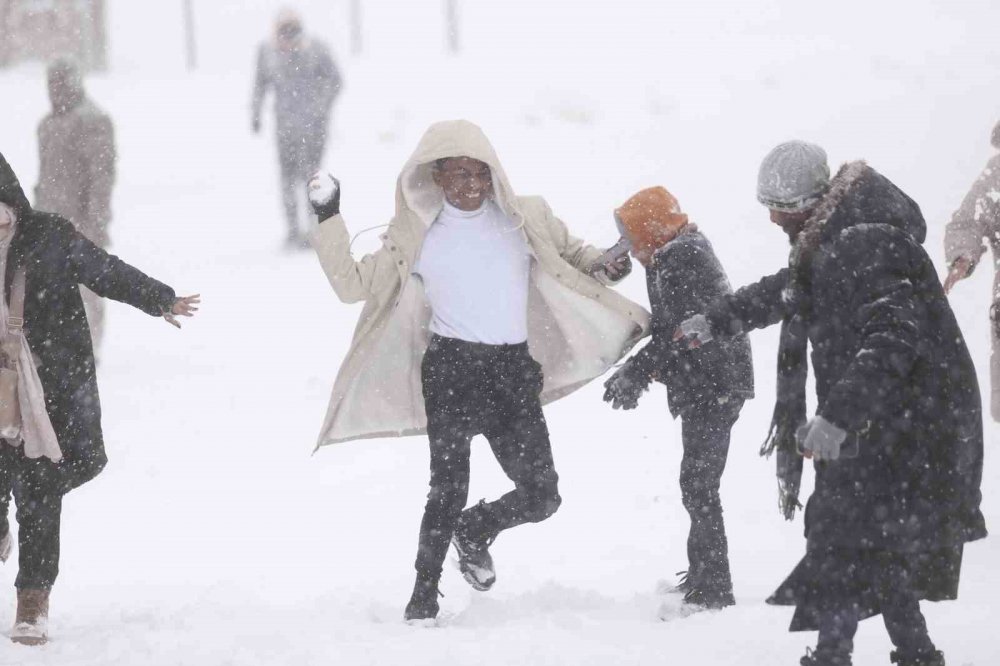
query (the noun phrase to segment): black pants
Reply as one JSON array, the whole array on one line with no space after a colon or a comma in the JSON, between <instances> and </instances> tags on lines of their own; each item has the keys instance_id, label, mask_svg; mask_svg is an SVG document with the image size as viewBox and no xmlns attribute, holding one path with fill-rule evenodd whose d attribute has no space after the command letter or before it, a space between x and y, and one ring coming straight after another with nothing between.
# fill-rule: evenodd
<instances>
[{"instance_id":1,"label":"black pants","mask_svg":"<svg viewBox=\"0 0 1000 666\"><path fill-rule=\"evenodd\" d=\"M16 505L19 530L19 569L15 584L18 589L51 589L59 572L60 540L60 526L62 494L59 490L59 474L55 464L44 458L33 460L24 457L22 448L15 448L0 439L0 537L9 531L8 512L12 492Z\"/></svg>"},{"instance_id":2,"label":"black pants","mask_svg":"<svg viewBox=\"0 0 1000 666\"><path fill-rule=\"evenodd\" d=\"M680 472L680 484L683 503L691 522L687 545L689 565L688 577L695 587L706 592L723 594L732 592L732 582L728 557L728 547L720 496L720 485L728 455L731 429L737 420L743 404L743 399L732 398L725 402L712 401L689 408L682 416L683 457Z\"/></svg>"},{"instance_id":3,"label":"black pants","mask_svg":"<svg viewBox=\"0 0 1000 666\"><path fill-rule=\"evenodd\" d=\"M869 593L874 595L891 641L899 653L908 657L924 655L934 652L935 647L929 636L925 619L920 609L919 600L912 583L906 557L887 553L884 557L871 558L875 563L857 568L859 575L866 579ZM858 600L840 598L820 610L818 614L819 622L819 634L817 651L849 657L853 650L853 640L857 630L862 606L867 604Z\"/></svg>"},{"instance_id":4,"label":"black pants","mask_svg":"<svg viewBox=\"0 0 1000 666\"><path fill-rule=\"evenodd\" d=\"M490 543L501 531L529 522L539 522L551 516L561 504L548 433L539 398L542 385L541 367L528 353L527 345L483 345L434 336L422 362L422 382L427 415L430 450L430 489L421 526L416 568L419 575L431 579L439 578L450 540L460 521L477 539ZM507 476L514 482L515 488L494 502L479 504L463 512L469 489L471 438L483 433Z\"/></svg>"}]
</instances>

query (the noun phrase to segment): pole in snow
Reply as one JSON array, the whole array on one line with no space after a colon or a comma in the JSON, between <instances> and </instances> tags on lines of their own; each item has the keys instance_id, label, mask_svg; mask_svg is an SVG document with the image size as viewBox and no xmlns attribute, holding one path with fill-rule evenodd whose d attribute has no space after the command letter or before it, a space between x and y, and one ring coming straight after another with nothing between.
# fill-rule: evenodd
<instances>
[{"instance_id":1,"label":"pole in snow","mask_svg":"<svg viewBox=\"0 0 1000 666\"><path fill-rule=\"evenodd\" d=\"M192 71L197 67L197 55L195 34L194 19L193 0L183 0L183 8L185 31L186 54L187 70Z\"/></svg>"},{"instance_id":2,"label":"pole in snow","mask_svg":"<svg viewBox=\"0 0 1000 666\"><path fill-rule=\"evenodd\" d=\"M361 0L351 0L350 5L351 50L352 54L357 55L361 54L363 48L362 17Z\"/></svg>"},{"instance_id":3,"label":"pole in snow","mask_svg":"<svg viewBox=\"0 0 1000 666\"><path fill-rule=\"evenodd\" d=\"M458 0L445 0L446 39L447 39L448 50L453 53L459 53L460 46Z\"/></svg>"}]
</instances>

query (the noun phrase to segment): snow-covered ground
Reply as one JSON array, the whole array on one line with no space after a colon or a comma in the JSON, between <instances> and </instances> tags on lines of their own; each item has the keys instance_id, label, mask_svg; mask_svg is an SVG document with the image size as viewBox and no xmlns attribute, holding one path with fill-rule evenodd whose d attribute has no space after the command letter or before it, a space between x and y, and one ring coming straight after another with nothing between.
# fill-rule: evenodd
<instances>
[{"instance_id":1,"label":"snow-covered ground","mask_svg":"<svg viewBox=\"0 0 1000 666\"><path fill-rule=\"evenodd\" d=\"M773 404L776 332L753 335L759 392L737 426L723 489L738 605L723 612L660 622L657 583L685 566L686 519L676 486L681 437L659 388L632 414L611 412L597 382L547 409L565 504L549 522L506 533L494 548L500 581L490 594L473 593L453 570L445 571L442 629L418 629L402 624L427 479L427 452L422 438L360 442L311 453L337 366L346 350L359 308L338 303L311 254L284 254L272 139L250 134L248 108L254 49L279 3L260 0L216 0L196 4L202 63L193 76L182 69L179 2L111 2L113 73L90 80L91 95L116 117L121 158L112 234L116 253L185 293L202 293L205 307L181 332L124 306L112 305L100 374L110 466L97 481L70 495L64 506L62 574L52 596L51 644L39 650L0 643L0 664L121 665L542 664L795 664L814 635L786 633L791 610L762 603L804 551L800 520L788 525L777 514L773 466L756 456ZM600 245L615 241L609 210L641 186L665 184L713 241L737 286L782 265L787 245L753 196L758 160L776 142L796 136L825 144L834 163L863 156L920 202L930 224L929 250L940 266L943 225L989 155L988 135L1000 109L1000 7L990 0L807 3L786 0L699 3L519 0L463 2L464 55L444 55L439 1L366 0L366 53L348 56L345 0L300 2L311 28L332 38L347 77L328 154L329 169L343 181L343 213L355 231L388 221L397 172L430 121L464 116L485 127L519 192L543 194L576 233ZM926 607L933 636L954 665L1000 664L1000 646L992 634L1000 589L998 541L991 539L968 547L960 601ZM34 126L47 107L40 66L0 72L0 146L29 190L38 172ZM989 270L981 270L957 291L953 301L987 386ZM496 496L509 486L484 444L476 442L471 498ZM988 423L984 507L988 520L1000 513L998 427ZM855 663L885 664L890 647L879 619L861 625ZM0 568L0 627L12 623L14 565ZM622 289L644 302L644 281L635 274ZM355 247L373 249L378 234L366 234Z\"/></svg>"}]
</instances>

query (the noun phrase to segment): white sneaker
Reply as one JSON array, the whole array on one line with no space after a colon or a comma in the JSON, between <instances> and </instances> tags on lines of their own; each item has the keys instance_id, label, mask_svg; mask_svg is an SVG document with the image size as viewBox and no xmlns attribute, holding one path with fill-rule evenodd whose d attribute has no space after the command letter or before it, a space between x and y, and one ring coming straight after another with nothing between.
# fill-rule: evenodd
<instances>
[{"instance_id":1,"label":"white sneaker","mask_svg":"<svg viewBox=\"0 0 1000 666\"><path fill-rule=\"evenodd\" d=\"M37 619L34 623L24 622L16 623L10 633L10 638L12 642L24 645L33 646L38 646L47 643L47 617L42 617Z\"/></svg>"},{"instance_id":2,"label":"white sneaker","mask_svg":"<svg viewBox=\"0 0 1000 666\"><path fill-rule=\"evenodd\" d=\"M17 589L17 609L14 627L11 631L10 638L12 642L24 645L33 646L43 645L48 641L47 637L50 591L45 589Z\"/></svg>"},{"instance_id":3,"label":"white sneaker","mask_svg":"<svg viewBox=\"0 0 1000 666\"><path fill-rule=\"evenodd\" d=\"M9 558L13 548L12 536L9 528L8 531L0 541L0 563L5 563Z\"/></svg>"}]
</instances>

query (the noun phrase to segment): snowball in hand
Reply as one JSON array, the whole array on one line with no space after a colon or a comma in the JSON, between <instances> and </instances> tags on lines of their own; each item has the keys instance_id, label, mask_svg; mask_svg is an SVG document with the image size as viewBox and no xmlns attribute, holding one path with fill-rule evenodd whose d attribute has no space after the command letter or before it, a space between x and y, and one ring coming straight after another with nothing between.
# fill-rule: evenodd
<instances>
[{"instance_id":1,"label":"snowball in hand","mask_svg":"<svg viewBox=\"0 0 1000 666\"><path fill-rule=\"evenodd\" d=\"M310 179L308 188L310 202L315 205L321 205L329 202L337 192L339 186L335 178L328 173L320 172L315 175Z\"/></svg>"}]
</instances>

